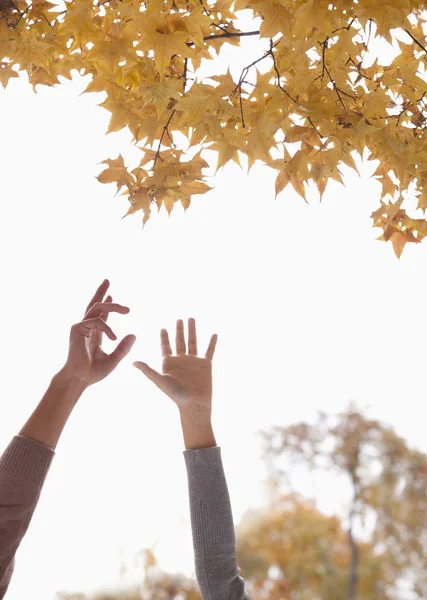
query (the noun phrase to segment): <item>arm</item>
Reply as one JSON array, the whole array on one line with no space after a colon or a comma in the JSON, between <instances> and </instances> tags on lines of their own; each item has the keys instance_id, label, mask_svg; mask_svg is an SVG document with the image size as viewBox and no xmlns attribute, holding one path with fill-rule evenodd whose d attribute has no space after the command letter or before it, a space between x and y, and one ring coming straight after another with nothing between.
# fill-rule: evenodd
<instances>
[{"instance_id":1,"label":"arm","mask_svg":"<svg viewBox=\"0 0 427 600\"><path fill-rule=\"evenodd\" d=\"M44 396L18 435L14 437L0 459L0 599L4 597L10 582L14 567L14 556L28 528L39 500L42 488L55 454L54 450L64 427L73 409L84 390L84 385L60 372L54 376Z\"/></svg>"},{"instance_id":2,"label":"arm","mask_svg":"<svg viewBox=\"0 0 427 600\"><path fill-rule=\"evenodd\" d=\"M177 355L173 357L166 329L161 331L161 344L163 356L163 375L138 361L133 365L138 368L175 402L179 410L185 446L184 456L187 471L196 576L203 600L249 600L244 581L239 575L240 570L237 564L236 544L231 504L221 456L221 449L217 446L211 422L212 390L212 361L217 339L216 335L212 336L205 358L198 357L195 324L194 319L189 319L188 353L187 355L182 321L178 321L176 337Z\"/></svg>"},{"instance_id":3,"label":"arm","mask_svg":"<svg viewBox=\"0 0 427 600\"><path fill-rule=\"evenodd\" d=\"M65 365L52 379L48 389L36 408L17 436L14 437L0 458L0 600L4 597L12 576L16 552L28 528L39 500L42 488L54 456L56 447L64 427L73 409L86 388L93 383L107 376L130 350L135 340L133 336L127 336L111 355L106 355L100 348L103 330L115 337L105 322L109 311L128 312L126 308L111 303L107 305L100 302L104 296L109 284L106 280L100 287L88 307L83 321L71 327L69 354Z\"/></svg>"},{"instance_id":4,"label":"arm","mask_svg":"<svg viewBox=\"0 0 427 600\"><path fill-rule=\"evenodd\" d=\"M181 421L185 446L184 457L187 469L191 519L196 575L203 600L249 600L244 580L239 576L240 570L237 564L237 555L233 516L228 488L222 462L221 449L216 444L210 420L195 419L193 414L181 413Z\"/></svg>"}]
</instances>

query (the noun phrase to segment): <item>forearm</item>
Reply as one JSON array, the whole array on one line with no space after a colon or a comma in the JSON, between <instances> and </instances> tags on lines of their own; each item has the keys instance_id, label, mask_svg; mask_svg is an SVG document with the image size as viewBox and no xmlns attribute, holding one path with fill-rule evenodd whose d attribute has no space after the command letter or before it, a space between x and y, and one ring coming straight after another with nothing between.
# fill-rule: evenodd
<instances>
[{"instance_id":1,"label":"forearm","mask_svg":"<svg viewBox=\"0 0 427 600\"><path fill-rule=\"evenodd\" d=\"M36 441L45 445L52 449L56 448L58 441L72 411L86 387L75 379L68 376L61 371L53 377L45 394L32 414L20 431L20 435Z\"/></svg>"},{"instance_id":2,"label":"forearm","mask_svg":"<svg viewBox=\"0 0 427 600\"><path fill-rule=\"evenodd\" d=\"M0 458L0 599L4 597L13 572L15 554L28 528L39 500L40 494L59 439L65 425L73 409L85 388L74 379L68 377L61 371L53 377L45 394L17 436L13 439Z\"/></svg>"}]
</instances>

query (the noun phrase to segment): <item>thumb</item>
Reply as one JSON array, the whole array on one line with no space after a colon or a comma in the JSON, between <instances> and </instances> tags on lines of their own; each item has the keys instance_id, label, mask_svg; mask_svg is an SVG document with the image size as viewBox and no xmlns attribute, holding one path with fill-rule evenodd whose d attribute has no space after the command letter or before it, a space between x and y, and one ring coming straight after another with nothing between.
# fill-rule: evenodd
<instances>
[{"instance_id":1,"label":"thumb","mask_svg":"<svg viewBox=\"0 0 427 600\"><path fill-rule=\"evenodd\" d=\"M162 385L163 375L158 372L150 367L146 363L139 361L132 363L134 367L135 367L141 371L154 383L162 390Z\"/></svg>"},{"instance_id":2,"label":"thumb","mask_svg":"<svg viewBox=\"0 0 427 600\"><path fill-rule=\"evenodd\" d=\"M131 334L123 338L116 348L109 356L112 360L116 367L129 353L136 340L136 335Z\"/></svg>"}]
</instances>

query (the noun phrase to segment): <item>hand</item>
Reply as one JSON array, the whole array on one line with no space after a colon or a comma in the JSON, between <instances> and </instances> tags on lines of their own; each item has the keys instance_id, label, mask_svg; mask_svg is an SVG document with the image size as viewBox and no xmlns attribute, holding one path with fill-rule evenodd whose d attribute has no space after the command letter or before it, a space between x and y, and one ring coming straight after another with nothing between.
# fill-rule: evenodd
<instances>
[{"instance_id":1,"label":"hand","mask_svg":"<svg viewBox=\"0 0 427 600\"><path fill-rule=\"evenodd\" d=\"M143 362L134 362L133 366L139 369L176 403L180 411L192 410L205 412L210 415L212 402L212 361L217 341L217 334L212 336L204 358L197 357L197 344L195 319L188 319L188 355L186 351L183 320L178 320L176 330L176 350L177 356L173 356L169 340L168 332L164 329L161 330L161 345L163 360L162 368L163 374L156 371Z\"/></svg>"},{"instance_id":2,"label":"hand","mask_svg":"<svg viewBox=\"0 0 427 600\"><path fill-rule=\"evenodd\" d=\"M106 354L101 348L103 332L107 334L110 339L115 340L116 336L106 322L110 312L117 312L126 315L130 309L119 304L112 303L112 297L108 296L103 303L103 298L109 286L109 281L105 279L98 289L87 307L83 320L71 327L69 352L67 360L60 373L65 376L79 381L87 387L107 377L130 351L136 339L135 335L128 335L122 340L111 354Z\"/></svg>"}]
</instances>

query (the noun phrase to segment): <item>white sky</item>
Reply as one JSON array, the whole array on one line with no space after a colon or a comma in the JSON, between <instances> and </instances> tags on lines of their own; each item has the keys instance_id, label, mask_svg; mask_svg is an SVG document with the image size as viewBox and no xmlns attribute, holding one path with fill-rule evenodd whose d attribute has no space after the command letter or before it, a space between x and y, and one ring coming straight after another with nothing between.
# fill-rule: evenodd
<instances>
[{"instance_id":1,"label":"white sky","mask_svg":"<svg viewBox=\"0 0 427 600\"><path fill-rule=\"evenodd\" d=\"M55 89L40 87L36 96L24 79L11 81L6 92L0 88L1 174L0 250L2 255L2 311L0 452L20 429L66 358L70 326L79 319L98 285L108 276L114 300L132 307L129 316L112 315L110 322L119 339L130 332L138 336L132 352L111 377L84 393L62 437L36 513L21 548L7 600L47 600L59 589L88 589L99 584L117 581L120 549L128 556L158 540L156 551L164 568L194 574L183 444L178 413L173 403L130 365L138 359L160 368L159 329L166 326L172 334L177 318L196 317L201 350L215 331L219 338L214 364L214 430L222 451L236 525L245 510L262 502L263 467L257 430L314 416L318 408L331 412L344 408L351 399L372 407L370 414L392 424L412 444L427 452L424 421L427 243L407 246L399 263L389 245L375 240L380 231L372 229L369 214L378 206L380 185L367 177L374 167L367 165L362 179L346 169L347 188L331 182L320 206L316 191L309 193L310 206L288 188L274 200L275 172L257 163L248 175L232 162L213 179L214 191L195 198L186 215L178 206L170 217L155 210L143 231L140 213L121 220L129 205L126 198L114 197L115 185L104 186L96 181L100 161L122 152L127 160L138 160L142 154L129 146L131 134L122 132L105 136L110 114L97 107L104 95L79 95L89 80L77 77ZM236 75L267 46L254 38L243 40L244 51L234 51L232 73ZM329 487L314 490L324 511L338 509L345 497ZM226 59L208 69L225 72ZM107 339L104 347L110 352L114 344Z\"/></svg>"}]
</instances>

